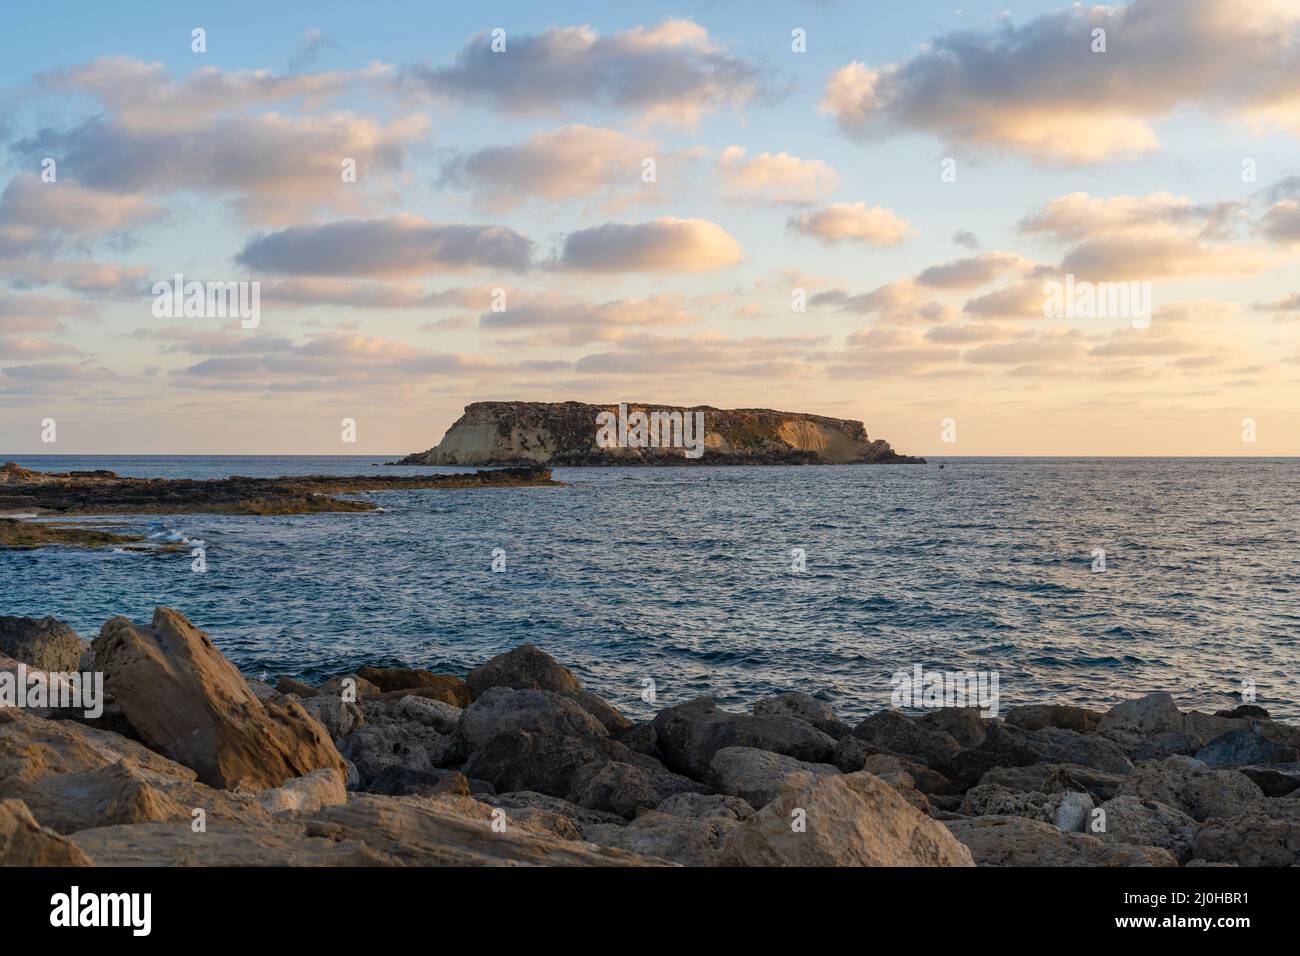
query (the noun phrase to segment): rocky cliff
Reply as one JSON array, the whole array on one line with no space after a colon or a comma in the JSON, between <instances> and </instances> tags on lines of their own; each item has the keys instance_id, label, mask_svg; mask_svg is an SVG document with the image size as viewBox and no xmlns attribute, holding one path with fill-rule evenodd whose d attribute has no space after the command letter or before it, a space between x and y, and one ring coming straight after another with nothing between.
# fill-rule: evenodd
<instances>
[{"instance_id":1,"label":"rocky cliff","mask_svg":"<svg viewBox=\"0 0 1300 956\"><path fill-rule=\"evenodd\" d=\"M611 405L490 401L470 404L436 447L395 462L404 465L509 465L542 464L550 466L727 464L925 463L923 458L898 455L884 439L869 440L863 422L764 409L719 409L708 406L669 406L634 403Z\"/></svg>"}]
</instances>

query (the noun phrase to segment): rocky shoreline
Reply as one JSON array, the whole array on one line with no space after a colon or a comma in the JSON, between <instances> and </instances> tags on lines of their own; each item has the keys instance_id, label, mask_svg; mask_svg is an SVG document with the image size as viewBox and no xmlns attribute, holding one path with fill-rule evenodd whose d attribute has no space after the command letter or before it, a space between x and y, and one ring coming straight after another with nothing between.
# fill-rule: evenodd
<instances>
[{"instance_id":1,"label":"rocky shoreline","mask_svg":"<svg viewBox=\"0 0 1300 956\"><path fill-rule=\"evenodd\" d=\"M218 479L151 479L124 477L110 471L35 472L10 461L0 467L0 515L81 516L217 513L221 514L270 515L375 511L380 506L367 500L334 497L341 494L356 495L374 491L559 486L548 468L534 466L483 470L463 474L415 476L295 476L271 478L234 477ZM0 517L0 548L30 548L61 544L89 547L141 544L141 538L88 527L28 522L12 517Z\"/></svg>"},{"instance_id":2,"label":"rocky shoreline","mask_svg":"<svg viewBox=\"0 0 1300 956\"><path fill-rule=\"evenodd\" d=\"M1300 729L1251 704L1212 714L1180 710L1169 693L1152 693L1102 712L1051 703L1020 706L988 719L973 708L936 708L918 716L886 709L850 726L812 696L790 692L754 702L750 713L723 712L708 697L666 705L652 720L633 722L540 649L525 644L458 676L400 667L365 667L314 687L285 677L274 686L241 676L208 635L175 611L159 607L148 625L112 618L92 644L55 619L0 618L0 865L152 865L1007 866L1287 866L1300 864ZM75 708L14 707L16 679L76 671L103 674L103 712L91 718Z\"/></svg>"}]
</instances>

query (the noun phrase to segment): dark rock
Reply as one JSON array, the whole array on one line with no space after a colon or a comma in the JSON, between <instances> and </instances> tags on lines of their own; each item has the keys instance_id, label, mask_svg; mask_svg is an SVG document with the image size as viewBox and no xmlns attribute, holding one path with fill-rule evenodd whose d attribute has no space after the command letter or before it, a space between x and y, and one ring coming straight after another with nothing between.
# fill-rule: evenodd
<instances>
[{"instance_id":1,"label":"dark rock","mask_svg":"<svg viewBox=\"0 0 1300 956\"><path fill-rule=\"evenodd\" d=\"M615 813L627 819L635 817L639 809L652 809L665 799L677 794L710 789L690 779L664 770L660 771L613 760L602 762L592 762L580 768L574 775L566 799L583 808Z\"/></svg>"},{"instance_id":2,"label":"dark rock","mask_svg":"<svg viewBox=\"0 0 1300 956\"><path fill-rule=\"evenodd\" d=\"M462 769L467 776L490 781L500 793L528 790L566 799L574 777L586 765L614 760L629 762L648 761L652 770L657 763L604 737L582 737L515 730L495 737L472 753Z\"/></svg>"},{"instance_id":3,"label":"dark rock","mask_svg":"<svg viewBox=\"0 0 1300 956\"><path fill-rule=\"evenodd\" d=\"M1223 718L1238 719L1250 718L1257 719L1270 719L1269 712L1263 707L1253 704L1241 704L1231 709L1215 711L1214 716Z\"/></svg>"},{"instance_id":4,"label":"dark rock","mask_svg":"<svg viewBox=\"0 0 1300 956\"><path fill-rule=\"evenodd\" d=\"M1210 820L1197 831L1194 841L1194 856L1209 861L1236 863L1243 866L1263 866L1286 867L1300 865L1300 797L1281 797L1244 806L1237 814Z\"/></svg>"},{"instance_id":5,"label":"dark rock","mask_svg":"<svg viewBox=\"0 0 1300 956\"><path fill-rule=\"evenodd\" d=\"M617 741L632 750L655 758L662 761L662 755L658 748L657 737L652 720L638 722L620 733L613 735Z\"/></svg>"},{"instance_id":6,"label":"dark rock","mask_svg":"<svg viewBox=\"0 0 1300 956\"><path fill-rule=\"evenodd\" d=\"M775 798L779 792L784 779L789 773L802 770L812 774L829 774L840 773L832 764L806 762L768 751L742 747L728 747L720 750L713 756L708 781L711 786L722 793L742 798L753 807L762 807Z\"/></svg>"},{"instance_id":7,"label":"dark rock","mask_svg":"<svg viewBox=\"0 0 1300 956\"><path fill-rule=\"evenodd\" d=\"M39 670L65 672L77 671L88 642L82 640L69 625L52 617L39 619L22 617L0 616L0 653Z\"/></svg>"},{"instance_id":8,"label":"dark rock","mask_svg":"<svg viewBox=\"0 0 1300 956\"><path fill-rule=\"evenodd\" d=\"M976 748L985 740L987 719L981 716L979 707L945 707L928 711L919 718L919 722L926 727L945 732L952 736L962 748Z\"/></svg>"},{"instance_id":9,"label":"dark rock","mask_svg":"<svg viewBox=\"0 0 1300 956\"><path fill-rule=\"evenodd\" d=\"M490 688L499 687L521 690L540 690L552 692L571 699L598 719L611 734L627 730L632 722L611 705L583 688L575 676L549 655L529 643L500 655L470 671L466 683L471 699L476 699Z\"/></svg>"},{"instance_id":10,"label":"dark rock","mask_svg":"<svg viewBox=\"0 0 1300 956\"><path fill-rule=\"evenodd\" d=\"M941 770L948 765L961 749L957 741L946 731L928 726L892 710L885 710L872 715L863 720L853 731L854 736L870 744L894 753L921 758L929 765Z\"/></svg>"},{"instance_id":11,"label":"dark rock","mask_svg":"<svg viewBox=\"0 0 1300 956\"><path fill-rule=\"evenodd\" d=\"M455 771L442 769L424 770L413 770L399 766L391 766L374 778L366 788L368 792L398 796L406 795L429 796L445 793L470 795L469 782L463 774Z\"/></svg>"},{"instance_id":12,"label":"dark rock","mask_svg":"<svg viewBox=\"0 0 1300 956\"><path fill-rule=\"evenodd\" d=\"M292 695L305 699L315 697L318 693L317 688L305 683L289 677L281 677L274 688L279 694Z\"/></svg>"},{"instance_id":13,"label":"dark rock","mask_svg":"<svg viewBox=\"0 0 1300 956\"><path fill-rule=\"evenodd\" d=\"M1034 704L1014 707L1007 711L1004 717L1005 723L1026 730L1039 730L1049 727L1056 727L1083 733L1095 731L1103 713L1072 706L1055 704Z\"/></svg>"},{"instance_id":14,"label":"dark rock","mask_svg":"<svg viewBox=\"0 0 1300 956\"><path fill-rule=\"evenodd\" d=\"M1235 769L1258 785L1267 797L1280 797L1289 795L1300 788L1300 764L1277 764L1267 767L1242 766Z\"/></svg>"},{"instance_id":15,"label":"dark rock","mask_svg":"<svg viewBox=\"0 0 1300 956\"><path fill-rule=\"evenodd\" d=\"M1263 734L1261 724L1249 729L1233 730L1214 738L1195 754L1196 758L1212 768L1219 768L1258 764L1289 763L1297 760L1296 748L1270 739Z\"/></svg>"},{"instance_id":16,"label":"dark rock","mask_svg":"<svg viewBox=\"0 0 1300 956\"><path fill-rule=\"evenodd\" d=\"M517 730L524 730L551 736L606 737L606 729L597 719L569 698L545 690L516 690L503 687L492 687L483 692L461 715L457 730L467 752L478 750L498 736Z\"/></svg>"},{"instance_id":17,"label":"dark rock","mask_svg":"<svg viewBox=\"0 0 1300 956\"><path fill-rule=\"evenodd\" d=\"M835 740L802 720L789 717L736 714L718 710L713 699L701 697L682 705L661 711L653 720L659 747L669 768L699 781L706 778L714 754L726 747L753 747L811 762L824 763L832 756Z\"/></svg>"},{"instance_id":18,"label":"dark rock","mask_svg":"<svg viewBox=\"0 0 1300 956\"><path fill-rule=\"evenodd\" d=\"M1264 799L1263 791L1245 775L1232 770L1215 770L1192 758L1175 756L1162 761L1145 763L1136 768L1119 788L1118 795L1131 795L1176 807L1198 821L1204 821L1213 817L1228 818L1238 815L1247 807Z\"/></svg>"},{"instance_id":19,"label":"dark rock","mask_svg":"<svg viewBox=\"0 0 1300 956\"><path fill-rule=\"evenodd\" d=\"M789 692L758 701L753 707L753 714L760 716L785 716L801 719L837 740L851 733L852 727L841 720L827 704L807 694L799 692Z\"/></svg>"}]
</instances>

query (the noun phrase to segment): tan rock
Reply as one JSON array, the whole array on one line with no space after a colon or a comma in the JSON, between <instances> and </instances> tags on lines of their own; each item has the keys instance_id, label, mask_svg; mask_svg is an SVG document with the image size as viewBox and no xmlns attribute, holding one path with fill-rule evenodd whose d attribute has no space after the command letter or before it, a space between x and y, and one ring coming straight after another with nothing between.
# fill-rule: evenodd
<instances>
[{"instance_id":1,"label":"tan rock","mask_svg":"<svg viewBox=\"0 0 1300 956\"><path fill-rule=\"evenodd\" d=\"M21 800L0 800L0 866L10 867L35 866L83 867L93 865L90 859L67 839L40 826Z\"/></svg>"},{"instance_id":2,"label":"tan rock","mask_svg":"<svg viewBox=\"0 0 1300 956\"><path fill-rule=\"evenodd\" d=\"M346 777L336 769L326 768L311 773L306 776L288 781L279 788L264 791L257 796L260 804L270 813L298 812L315 812L325 807L347 803Z\"/></svg>"},{"instance_id":3,"label":"tan rock","mask_svg":"<svg viewBox=\"0 0 1300 956\"><path fill-rule=\"evenodd\" d=\"M137 733L151 748L195 770L200 780L214 787L263 791L320 768L347 769L325 730L292 697L279 697L263 702L253 695L237 670L218 651L209 636L176 611L158 607L149 626L138 625L118 616L105 624L95 645L96 667L105 673L105 686Z\"/></svg>"},{"instance_id":4,"label":"tan rock","mask_svg":"<svg viewBox=\"0 0 1300 956\"><path fill-rule=\"evenodd\" d=\"M731 833L719 861L724 865L757 866L973 866L971 854L941 825L911 805L893 787L868 772L830 776L796 772L787 776L777 797Z\"/></svg>"},{"instance_id":5,"label":"tan rock","mask_svg":"<svg viewBox=\"0 0 1300 956\"><path fill-rule=\"evenodd\" d=\"M1178 861L1168 851L1160 848L1131 846L1121 843L1108 843L1088 834L1062 831L1048 823L1015 816L983 816L962 820L951 820L944 823L955 838L968 847L979 866L1178 866Z\"/></svg>"}]
</instances>

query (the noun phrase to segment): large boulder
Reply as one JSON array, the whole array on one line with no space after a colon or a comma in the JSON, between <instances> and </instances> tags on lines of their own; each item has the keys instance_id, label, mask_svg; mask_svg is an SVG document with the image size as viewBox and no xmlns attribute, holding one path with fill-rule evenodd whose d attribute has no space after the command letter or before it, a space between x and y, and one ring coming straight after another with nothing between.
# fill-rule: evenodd
<instances>
[{"instance_id":1,"label":"large boulder","mask_svg":"<svg viewBox=\"0 0 1300 956\"><path fill-rule=\"evenodd\" d=\"M463 756L456 735L440 733L433 728L415 721L399 722L374 720L369 722L342 740L342 754L356 766L361 786L366 788L372 780L391 768L401 768L412 771L425 771L455 762Z\"/></svg>"},{"instance_id":2,"label":"large boulder","mask_svg":"<svg viewBox=\"0 0 1300 956\"><path fill-rule=\"evenodd\" d=\"M1265 735L1264 725L1257 724L1251 727L1229 731L1214 738L1194 754L1196 758L1212 768L1219 768L1278 763L1291 763L1297 761L1297 751L1295 746L1272 739Z\"/></svg>"},{"instance_id":3,"label":"large boulder","mask_svg":"<svg viewBox=\"0 0 1300 956\"><path fill-rule=\"evenodd\" d=\"M1231 770L1213 770L1200 761L1186 757L1171 757L1161 761L1140 765L1119 787L1117 795L1129 795L1175 807L1200 822L1216 817L1230 818L1239 814L1248 806L1264 798L1263 791L1245 775Z\"/></svg>"},{"instance_id":4,"label":"large boulder","mask_svg":"<svg viewBox=\"0 0 1300 956\"><path fill-rule=\"evenodd\" d=\"M424 689L427 698L440 700L460 708L468 706L471 698L466 682L458 677L433 673L426 670L413 668L364 666L358 670L357 675L376 686L382 694L418 688Z\"/></svg>"},{"instance_id":5,"label":"large boulder","mask_svg":"<svg viewBox=\"0 0 1300 956\"><path fill-rule=\"evenodd\" d=\"M575 676L552 657L531 644L525 644L510 651L497 656L469 672L466 682L470 697L475 700L490 688L501 687L519 690L544 690L570 698L600 721L612 735L631 727L632 722L606 701L584 689Z\"/></svg>"},{"instance_id":6,"label":"large boulder","mask_svg":"<svg viewBox=\"0 0 1300 956\"><path fill-rule=\"evenodd\" d=\"M326 767L347 771L327 732L291 697L275 697L263 703L249 689L241 675L219 652L208 635L174 610L157 608L150 625L138 625L119 617L106 622L95 645L95 667L104 673L105 687L141 740L152 749L195 770L200 780L212 786L232 789L263 790Z\"/></svg>"},{"instance_id":7,"label":"large boulder","mask_svg":"<svg viewBox=\"0 0 1300 956\"><path fill-rule=\"evenodd\" d=\"M1165 849L1154 847L1139 847L1117 842L1106 842L1086 833L1064 832L1052 824L1017 816L981 816L945 822L953 836L969 849L978 865L1041 867L1068 866L1178 866L1178 860Z\"/></svg>"},{"instance_id":8,"label":"large boulder","mask_svg":"<svg viewBox=\"0 0 1300 956\"><path fill-rule=\"evenodd\" d=\"M578 769L573 776L566 799L583 808L614 813L628 819L635 817L639 811L654 808L673 795L700 791L700 784L685 777L665 771L614 760L591 762Z\"/></svg>"},{"instance_id":9,"label":"large boulder","mask_svg":"<svg viewBox=\"0 0 1300 956\"><path fill-rule=\"evenodd\" d=\"M1122 702L1113 707L1103 715L1096 730L1103 733L1113 729L1148 736L1161 733L1176 733L1184 730L1185 718L1174 702L1172 695L1167 692L1155 692L1136 699Z\"/></svg>"},{"instance_id":10,"label":"large boulder","mask_svg":"<svg viewBox=\"0 0 1300 956\"><path fill-rule=\"evenodd\" d=\"M1194 839L1194 852L1196 857L1210 861L1234 863L1244 866L1267 866L1288 867L1300 865L1300 797L1282 797L1259 802L1245 807L1237 814L1210 821L1199 828Z\"/></svg>"},{"instance_id":11,"label":"large boulder","mask_svg":"<svg viewBox=\"0 0 1300 956\"><path fill-rule=\"evenodd\" d=\"M287 782L280 787L264 791L258 795L259 802L268 813L313 813L325 807L347 803L347 793L344 776L337 769L327 768Z\"/></svg>"},{"instance_id":12,"label":"large boulder","mask_svg":"<svg viewBox=\"0 0 1300 956\"><path fill-rule=\"evenodd\" d=\"M518 690L502 687L491 687L484 691L461 713L456 731L470 753L486 745L494 738L521 729L551 736L606 737L607 731L604 725L586 710L567 697L546 690Z\"/></svg>"},{"instance_id":13,"label":"large boulder","mask_svg":"<svg viewBox=\"0 0 1300 956\"><path fill-rule=\"evenodd\" d=\"M79 637L69 625L52 617L42 619L6 616L0 616L0 653L40 670L62 672L78 671L83 654L90 644Z\"/></svg>"},{"instance_id":14,"label":"large boulder","mask_svg":"<svg viewBox=\"0 0 1300 956\"><path fill-rule=\"evenodd\" d=\"M1115 743L1095 734L1084 734L1056 727L1046 727L1032 732L1008 725L993 725L988 728L985 740L978 748L964 751L952 762L960 776L977 778L993 767L1025 766L1038 763L1074 764L1105 772L1125 774L1132 770L1133 763Z\"/></svg>"},{"instance_id":15,"label":"large boulder","mask_svg":"<svg viewBox=\"0 0 1300 956\"><path fill-rule=\"evenodd\" d=\"M1104 816L1104 829L1093 834L1104 841L1116 842L1140 846L1154 846L1167 850L1181 863L1186 864L1192 857L1193 838L1197 829L1196 821L1177 808L1154 800L1144 800L1131 795L1124 795L1105 802L1101 806Z\"/></svg>"},{"instance_id":16,"label":"large boulder","mask_svg":"<svg viewBox=\"0 0 1300 956\"><path fill-rule=\"evenodd\" d=\"M686 866L711 866L716 864L728 835L745 820L753 816L754 809L739 798L717 795L708 796L689 793L683 793L662 801L656 809L642 813L626 825L597 824L583 827L583 838L598 845L622 848L645 856L663 859Z\"/></svg>"},{"instance_id":17,"label":"large boulder","mask_svg":"<svg viewBox=\"0 0 1300 956\"><path fill-rule=\"evenodd\" d=\"M1078 707L1058 704L1032 704L1014 707L1007 711L1003 718L1006 723L1024 730L1039 730L1049 727L1055 727L1085 733L1095 730L1102 716L1100 712L1093 711Z\"/></svg>"},{"instance_id":18,"label":"large boulder","mask_svg":"<svg viewBox=\"0 0 1300 956\"><path fill-rule=\"evenodd\" d=\"M67 839L41 826L21 800L0 799L0 867L82 867L94 865L90 858Z\"/></svg>"},{"instance_id":19,"label":"large boulder","mask_svg":"<svg viewBox=\"0 0 1300 956\"><path fill-rule=\"evenodd\" d=\"M824 763L833 755L835 739L800 719L786 716L737 714L718 710L712 698L698 698L682 705L660 711L654 722L658 747L670 769L698 780L706 780L714 754L727 747L750 747L782 754L809 762Z\"/></svg>"},{"instance_id":20,"label":"large boulder","mask_svg":"<svg viewBox=\"0 0 1300 956\"><path fill-rule=\"evenodd\" d=\"M364 725L365 721L362 711L356 703L344 701L341 696L329 695L318 695L300 700L303 710L325 727L331 738L336 741L347 736Z\"/></svg>"},{"instance_id":21,"label":"large boulder","mask_svg":"<svg viewBox=\"0 0 1300 956\"><path fill-rule=\"evenodd\" d=\"M986 729L989 719L982 716L980 708L972 706L959 707L955 706L927 710L919 719L921 726L948 733L963 748L978 747L986 738Z\"/></svg>"},{"instance_id":22,"label":"large boulder","mask_svg":"<svg viewBox=\"0 0 1300 956\"><path fill-rule=\"evenodd\" d=\"M663 766L652 758L636 753L605 737L584 737L515 730L499 735L471 753L462 770L468 778L488 781L501 793L512 791L534 791L556 797L567 798L574 779L580 770L590 764L600 764L612 760L644 767L650 770L662 770Z\"/></svg>"},{"instance_id":23,"label":"large boulder","mask_svg":"<svg viewBox=\"0 0 1300 956\"><path fill-rule=\"evenodd\" d=\"M851 732L851 726L840 719L828 705L806 693L798 692L788 692L776 696L760 700L753 705L752 712L760 716L782 716L793 717L803 720L838 740Z\"/></svg>"},{"instance_id":24,"label":"large boulder","mask_svg":"<svg viewBox=\"0 0 1300 956\"><path fill-rule=\"evenodd\" d=\"M840 772L834 765L807 762L768 751L744 747L728 747L718 751L711 762L708 784L722 793L741 798L754 807L761 807L775 799L785 778L789 773L800 770L814 774L835 774Z\"/></svg>"},{"instance_id":25,"label":"large boulder","mask_svg":"<svg viewBox=\"0 0 1300 956\"><path fill-rule=\"evenodd\" d=\"M869 716L854 728L853 736L871 745L893 753L922 758L930 766L940 770L946 768L961 748L956 739L945 730L930 726L892 710L885 710Z\"/></svg>"},{"instance_id":26,"label":"large boulder","mask_svg":"<svg viewBox=\"0 0 1300 956\"><path fill-rule=\"evenodd\" d=\"M1015 767L996 767L991 769L980 778L979 784L996 784L1014 791L1040 791L1046 793L1055 793L1069 791L1086 792L1097 800L1103 801L1114 797L1126 779L1126 775L1110 773L1076 765L1042 763Z\"/></svg>"},{"instance_id":27,"label":"large boulder","mask_svg":"<svg viewBox=\"0 0 1300 956\"><path fill-rule=\"evenodd\" d=\"M1013 791L995 784L979 784L964 795L958 811L967 816L1012 816L1029 818L1052 824L1062 831L1081 833L1095 804L1090 795L1077 791L1065 790L1049 793L1038 791Z\"/></svg>"},{"instance_id":28,"label":"large boulder","mask_svg":"<svg viewBox=\"0 0 1300 956\"><path fill-rule=\"evenodd\" d=\"M893 787L869 773L824 775L796 772L787 776L777 797L730 833L719 861L724 865L753 866L971 866L970 852L953 838L944 827L915 808Z\"/></svg>"}]
</instances>

